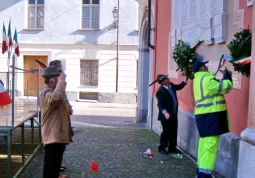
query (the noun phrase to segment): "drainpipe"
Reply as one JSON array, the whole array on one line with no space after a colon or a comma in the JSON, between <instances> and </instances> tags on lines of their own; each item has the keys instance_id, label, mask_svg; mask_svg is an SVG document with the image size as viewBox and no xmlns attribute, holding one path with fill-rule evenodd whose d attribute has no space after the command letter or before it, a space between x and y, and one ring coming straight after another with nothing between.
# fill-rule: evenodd
<instances>
[{"instance_id":1,"label":"drainpipe","mask_svg":"<svg viewBox=\"0 0 255 178\"><path fill-rule=\"evenodd\" d=\"M148 38L148 44L149 48L153 49L154 51L155 47L151 44L151 31L154 31L155 29L156 28L151 28L151 0L148 0L148 27L149 25L148 31L149 29Z\"/></svg>"},{"instance_id":2,"label":"drainpipe","mask_svg":"<svg viewBox=\"0 0 255 178\"><path fill-rule=\"evenodd\" d=\"M158 20L158 1L155 1L155 7L156 5L155 10L155 28L153 29L157 29L158 22L157 18ZM157 50L154 49L154 68L153 75L155 78L156 74L156 58ZM155 30L156 32L154 38L154 42L156 45L157 37L157 31ZM156 89L156 85L153 85L153 89L152 94L154 95ZM151 0L149 0L149 4L151 4ZM151 24L150 20L149 23ZM150 35L149 38L150 40Z\"/></svg>"},{"instance_id":3,"label":"drainpipe","mask_svg":"<svg viewBox=\"0 0 255 178\"><path fill-rule=\"evenodd\" d=\"M151 31L154 31L155 33L155 28L152 28L151 25L151 7L152 3L151 0L148 0L148 32L149 30L148 35L148 43L149 49L150 47L153 51L154 49L154 71L152 73L154 74L151 76L155 76L156 65L155 58L156 60L156 56L155 45L154 47L151 43ZM153 116L153 97L155 90L155 86L154 84L152 91L151 101L150 100L151 106L151 110L150 129L153 129L153 118L152 120ZM156 36L155 34L154 41L155 43Z\"/></svg>"}]
</instances>

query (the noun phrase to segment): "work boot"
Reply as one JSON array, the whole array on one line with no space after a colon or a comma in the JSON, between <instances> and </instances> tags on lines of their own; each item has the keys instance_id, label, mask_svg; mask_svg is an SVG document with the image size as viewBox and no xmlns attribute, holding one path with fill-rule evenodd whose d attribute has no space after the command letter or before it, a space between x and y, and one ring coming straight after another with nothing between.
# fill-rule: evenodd
<instances>
[{"instance_id":1,"label":"work boot","mask_svg":"<svg viewBox=\"0 0 255 178\"><path fill-rule=\"evenodd\" d=\"M162 147L158 146L158 150L160 154L168 155L170 153L166 150L164 149L166 148L160 148Z\"/></svg>"},{"instance_id":2,"label":"work boot","mask_svg":"<svg viewBox=\"0 0 255 178\"><path fill-rule=\"evenodd\" d=\"M168 152L172 154L180 154L183 153L179 150L175 148L168 148Z\"/></svg>"}]
</instances>

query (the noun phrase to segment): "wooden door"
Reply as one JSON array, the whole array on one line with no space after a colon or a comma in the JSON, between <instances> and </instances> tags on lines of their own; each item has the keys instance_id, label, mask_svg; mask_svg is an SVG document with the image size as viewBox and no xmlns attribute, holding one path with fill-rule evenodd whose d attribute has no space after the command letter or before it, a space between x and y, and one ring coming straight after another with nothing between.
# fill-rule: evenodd
<instances>
[{"instance_id":1,"label":"wooden door","mask_svg":"<svg viewBox=\"0 0 255 178\"><path fill-rule=\"evenodd\" d=\"M32 73L24 73L24 96L37 96L38 88L38 79L39 81L39 92L44 86L44 80L42 77L43 72L41 71L40 71L39 76L38 78L38 72ZM46 65L48 64L48 57L46 56L24 56L24 69L29 70L34 69L38 69L38 65L36 61L35 61L36 59L42 62ZM41 70L44 70L41 68L40 66L40 70Z\"/></svg>"}]
</instances>

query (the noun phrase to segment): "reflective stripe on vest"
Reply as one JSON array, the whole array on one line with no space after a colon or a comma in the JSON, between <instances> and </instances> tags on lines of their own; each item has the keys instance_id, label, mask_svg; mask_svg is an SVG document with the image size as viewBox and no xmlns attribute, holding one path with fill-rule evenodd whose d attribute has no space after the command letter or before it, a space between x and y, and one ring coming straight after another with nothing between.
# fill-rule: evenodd
<instances>
[{"instance_id":1,"label":"reflective stripe on vest","mask_svg":"<svg viewBox=\"0 0 255 178\"><path fill-rule=\"evenodd\" d=\"M204 94L203 85L203 81L205 76L203 76L200 80L200 85L201 99L195 101L196 103L196 108L205 107L209 107L215 104L223 104L227 103L224 101L226 103L222 103L224 102L222 101L218 101L215 103L201 104L197 104L205 100L206 99L212 99L218 97L216 96L221 96L221 94L220 94L222 90L223 85L223 81L220 81L220 83L219 87L218 92L217 94L209 95L205 97ZM228 85L228 86L230 90L230 85Z\"/></svg>"},{"instance_id":2,"label":"reflective stripe on vest","mask_svg":"<svg viewBox=\"0 0 255 178\"><path fill-rule=\"evenodd\" d=\"M218 84L218 88L215 88L215 94L210 94L206 87L208 84L207 76L201 76L200 81L198 78L195 88L195 90L197 94L195 97L196 98L201 98L194 101L196 102L195 109L195 114L202 114L216 112L224 111L227 109L226 102L222 93L226 93L228 90L228 93L231 89L231 87L228 83L224 88L225 83L222 79ZM199 87L197 86L198 84L199 86ZM197 96L201 95L200 96L200 97ZM211 80L213 79L208 79Z\"/></svg>"},{"instance_id":3,"label":"reflective stripe on vest","mask_svg":"<svg viewBox=\"0 0 255 178\"><path fill-rule=\"evenodd\" d=\"M220 100L222 101L217 101L214 103L200 104L198 104L197 103L196 108L209 107L214 106L212 105L226 104L226 101L224 100Z\"/></svg>"}]
</instances>

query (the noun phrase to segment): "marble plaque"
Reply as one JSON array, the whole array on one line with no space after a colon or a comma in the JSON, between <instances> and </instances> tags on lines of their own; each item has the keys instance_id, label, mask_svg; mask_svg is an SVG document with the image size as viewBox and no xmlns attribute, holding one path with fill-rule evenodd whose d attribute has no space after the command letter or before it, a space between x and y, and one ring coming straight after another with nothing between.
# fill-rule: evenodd
<instances>
[{"instance_id":1,"label":"marble plaque","mask_svg":"<svg viewBox=\"0 0 255 178\"><path fill-rule=\"evenodd\" d=\"M193 47L198 41L202 40L206 41L207 44L211 44L214 38L215 38L216 43L221 43L226 41L227 24L226 19L226 0L173 0L172 11L172 20L171 31L174 31L178 29L181 30L181 35L182 33L181 39L187 42ZM170 41L178 41L173 39ZM178 38L175 36L171 38ZM177 43L170 45L173 46Z\"/></svg>"}]
</instances>

